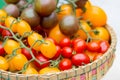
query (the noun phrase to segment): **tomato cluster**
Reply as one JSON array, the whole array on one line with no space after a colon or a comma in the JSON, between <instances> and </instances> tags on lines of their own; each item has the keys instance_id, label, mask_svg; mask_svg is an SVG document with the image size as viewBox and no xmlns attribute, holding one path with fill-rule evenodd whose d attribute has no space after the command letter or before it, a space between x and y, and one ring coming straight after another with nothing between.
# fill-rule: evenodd
<instances>
[{"instance_id":1,"label":"tomato cluster","mask_svg":"<svg viewBox=\"0 0 120 80\"><path fill-rule=\"evenodd\" d=\"M76 2L73 0L72 3L68 0L69 4L64 4L59 7L57 7L57 1L53 0L5 0L8 4L9 5L5 6L3 10L0 10L0 69L7 70L13 72L18 72L24 74L43 74L53 72L57 72L71 69L75 67L83 66L92 62L101 57L108 49L110 45L110 35L106 28L104 27L106 23L107 18L106 15L102 9L98 7L94 6L91 5L89 1L85 0L79 0ZM10 8L13 7L13 12L11 12L9 8ZM85 11L81 9L86 8L86 11ZM91 17L96 16L96 19ZM75 5L77 6L79 7L75 7ZM95 11L97 12L99 13L95 13ZM24 4L25 6L22 5Z\"/></svg>"}]
</instances>

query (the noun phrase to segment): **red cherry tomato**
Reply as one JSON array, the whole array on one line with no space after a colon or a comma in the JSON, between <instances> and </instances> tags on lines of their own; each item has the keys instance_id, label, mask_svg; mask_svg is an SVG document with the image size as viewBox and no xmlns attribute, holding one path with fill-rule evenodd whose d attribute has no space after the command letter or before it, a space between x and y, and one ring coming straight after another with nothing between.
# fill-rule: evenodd
<instances>
[{"instance_id":1,"label":"red cherry tomato","mask_svg":"<svg viewBox=\"0 0 120 80\"><path fill-rule=\"evenodd\" d=\"M0 42L0 56L1 56L5 55L5 51L2 45L2 42Z\"/></svg>"},{"instance_id":2,"label":"red cherry tomato","mask_svg":"<svg viewBox=\"0 0 120 80\"><path fill-rule=\"evenodd\" d=\"M66 46L70 47L71 43L71 42L70 38L65 37L65 38L62 39L59 44L61 47L66 47Z\"/></svg>"},{"instance_id":3,"label":"red cherry tomato","mask_svg":"<svg viewBox=\"0 0 120 80\"><path fill-rule=\"evenodd\" d=\"M100 41L100 48L101 48L99 52L101 53L105 53L109 48L110 45L108 41Z\"/></svg>"},{"instance_id":4,"label":"red cherry tomato","mask_svg":"<svg viewBox=\"0 0 120 80\"><path fill-rule=\"evenodd\" d=\"M98 42L94 41L93 42L89 42L87 45L87 49L92 52L98 52L100 49L100 44Z\"/></svg>"},{"instance_id":5,"label":"red cherry tomato","mask_svg":"<svg viewBox=\"0 0 120 80\"><path fill-rule=\"evenodd\" d=\"M76 44L78 41L83 40L80 38L76 38L72 40L72 46Z\"/></svg>"},{"instance_id":6,"label":"red cherry tomato","mask_svg":"<svg viewBox=\"0 0 120 80\"><path fill-rule=\"evenodd\" d=\"M61 54L63 57L67 58L71 58L72 57L72 53L73 51L71 47L63 47Z\"/></svg>"},{"instance_id":7,"label":"red cherry tomato","mask_svg":"<svg viewBox=\"0 0 120 80\"><path fill-rule=\"evenodd\" d=\"M76 44L73 45L73 49L78 53L80 53L84 51L85 50L87 46L85 41L83 40L79 40L81 41L77 41Z\"/></svg>"},{"instance_id":8,"label":"red cherry tomato","mask_svg":"<svg viewBox=\"0 0 120 80\"><path fill-rule=\"evenodd\" d=\"M101 53L99 53L95 55L93 59L94 62L95 60L100 58L103 54Z\"/></svg>"},{"instance_id":9,"label":"red cherry tomato","mask_svg":"<svg viewBox=\"0 0 120 80\"><path fill-rule=\"evenodd\" d=\"M60 46L56 45L57 52L53 58L52 59L54 60L58 58L61 54L61 50Z\"/></svg>"},{"instance_id":10,"label":"red cherry tomato","mask_svg":"<svg viewBox=\"0 0 120 80\"><path fill-rule=\"evenodd\" d=\"M36 56L36 59L40 61L42 63L43 63L45 64L40 64L36 61L34 61L34 65L35 64L37 68L41 69L46 67L49 66L50 62L46 62L50 60L41 54L40 54ZM46 63L44 63L45 61Z\"/></svg>"},{"instance_id":11,"label":"red cherry tomato","mask_svg":"<svg viewBox=\"0 0 120 80\"><path fill-rule=\"evenodd\" d=\"M82 66L82 65L90 63L90 59L89 56L83 53L79 53L72 56L72 63L76 66Z\"/></svg>"},{"instance_id":12,"label":"red cherry tomato","mask_svg":"<svg viewBox=\"0 0 120 80\"><path fill-rule=\"evenodd\" d=\"M2 33L3 29L1 27L0 29L0 33Z\"/></svg>"},{"instance_id":13,"label":"red cherry tomato","mask_svg":"<svg viewBox=\"0 0 120 80\"><path fill-rule=\"evenodd\" d=\"M2 35L3 37L8 36L12 36L12 35L9 31L4 29L2 32Z\"/></svg>"},{"instance_id":14,"label":"red cherry tomato","mask_svg":"<svg viewBox=\"0 0 120 80\"><path fill-rule=\"evenodd\" d=\"M26 48L22 48L21 51L23 55L25 55L28 60L32 59L32 57L30 53Z\"/></svg>"},{"instance_id":15,"label":"red cherry tomato","mask_svg":"<svg viewBox=\"0 0 120 80\"><path fill-rule=\"evenodd\" d=\"M46 40L50 40L52 42L56 45L57 45L57 43L53 38L47 37Z\"/></svg>"},{"instance_id":16,"label":"red cherry tomato","mask_svg":"<svg viewBox=\"0 0 120 80\"><path fill-rule=\"evenodd\" d=\"M72 63L70 59L65 58L61 60L59 64L59 69L63 71L63 70L67 70L72 68Z\"/></svg>"}]
</instances>

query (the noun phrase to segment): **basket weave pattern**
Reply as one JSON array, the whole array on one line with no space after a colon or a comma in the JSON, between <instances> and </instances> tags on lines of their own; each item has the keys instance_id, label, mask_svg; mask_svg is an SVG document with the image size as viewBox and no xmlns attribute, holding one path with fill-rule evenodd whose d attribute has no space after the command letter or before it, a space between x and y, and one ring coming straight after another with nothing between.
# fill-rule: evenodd
<instances>
[{"instance_id":1,"label":"basket weave pattern","mask_svg":"<svg viewBox=\"0 0 120 80\"><path fill-rule=\"evenodd\" d=\"M64 71L52 74L40 75L30 75L18 74L5 71L0 70L0 80L100 80L107 72L112 65L112 64L114 60L115 56L114 52L115 54L116 44L117 41L116 36L114 30L108 25L106 25L106 27L108 30L111 36L111 45L107 52L100 58L97 60L87 65L83 66L81 66L78 68Z\"/></svg>"}]
</instances>

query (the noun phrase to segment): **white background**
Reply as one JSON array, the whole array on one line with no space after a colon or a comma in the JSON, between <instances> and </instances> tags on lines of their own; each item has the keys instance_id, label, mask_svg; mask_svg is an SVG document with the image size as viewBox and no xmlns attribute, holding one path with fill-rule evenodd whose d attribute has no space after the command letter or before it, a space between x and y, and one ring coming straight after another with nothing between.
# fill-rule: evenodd
<instances>
[{"instance_id":1,"label":"white background","mask_svg":"<svg viewBox=\"0 0 120 80\"><path fill-rule=\"evenodd\" d=\"M91 0L89 1L93 4L91 5L96 5L102 8L106 13L108 17L108 22L107 23L112 26L115 31L117 35L117 39L118 43L117 41L116 57L113 65L108 72L104 77L102 80L120 80L120 0Z\"/></svg>"}]
</instances>

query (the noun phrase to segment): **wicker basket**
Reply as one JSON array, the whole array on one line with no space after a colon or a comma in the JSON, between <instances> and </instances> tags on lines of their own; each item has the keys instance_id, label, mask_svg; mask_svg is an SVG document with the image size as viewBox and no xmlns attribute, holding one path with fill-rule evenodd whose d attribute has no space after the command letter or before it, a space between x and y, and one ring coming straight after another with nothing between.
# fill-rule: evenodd
<instances>
[{"instance_id":1,"label":"wicker basket","mask_svg":"<svg viewBox=\"0 0 120 80\"><path fill-rule=\"evenodd\" d=\"M106 27L108 30L111 36L111 45L107 52L99 59L89 64L84 66L80 66L79 68L69 70L56 73L52 74L40 75L32 75L18 74L5 71L0 70L0 80L100 80L106 73L112 65L113 61L114 61L115 55L116 43L117 41L115 33L112 28L108 25L106 25Z\"/></svg>"}]
</instances>

